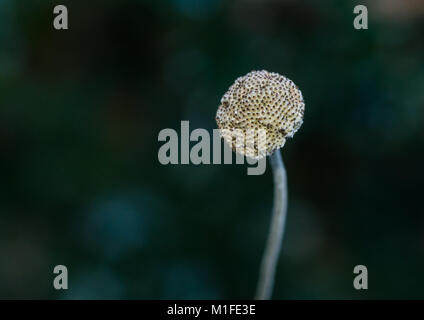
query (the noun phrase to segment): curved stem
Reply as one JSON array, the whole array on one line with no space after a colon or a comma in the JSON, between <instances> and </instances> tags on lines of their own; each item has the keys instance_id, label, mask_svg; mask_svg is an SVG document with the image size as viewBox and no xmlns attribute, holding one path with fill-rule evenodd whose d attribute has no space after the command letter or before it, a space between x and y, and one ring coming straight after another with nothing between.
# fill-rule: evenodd
<instances>
[{"instance_id":1,"label":"curved stem","mask_svg":"<svg viewBox=\"0 0 424 320\"><path fill-rule=\"evenodd\" d=\"M262 300L270 299L272 294L276 269L282 242L286 217L287 207L287 180L285 167L281 155L280 150L277 150L269 157L272 169L274 181L274 200L272 218L267 242L261 265L258 283L256 292L255 299Z\"/></svg>"}]
</instances>

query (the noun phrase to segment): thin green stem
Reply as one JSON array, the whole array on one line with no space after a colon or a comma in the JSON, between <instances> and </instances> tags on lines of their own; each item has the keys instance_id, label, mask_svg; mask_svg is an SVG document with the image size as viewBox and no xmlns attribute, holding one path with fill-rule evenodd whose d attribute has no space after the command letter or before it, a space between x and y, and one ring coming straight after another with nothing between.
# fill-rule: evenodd
<instances>
[{"instance_id":1,"label":"thin green stem","mask_svg":"<svg viewBox=\"0 0 424 320\"><path fill-rule=\"evenodd\" d=\"M287 180L285 167L281 155L280 150L276 150L269 158L272 168L274 184L274 200L272 218L267 242L260 269L259 278L256 292L255 299L260 300L266 300L271 298L274 285L275 274L282 243L285 225L287 209L287 201L288 197L287 192Z\"/></svg>"}]
</instances>

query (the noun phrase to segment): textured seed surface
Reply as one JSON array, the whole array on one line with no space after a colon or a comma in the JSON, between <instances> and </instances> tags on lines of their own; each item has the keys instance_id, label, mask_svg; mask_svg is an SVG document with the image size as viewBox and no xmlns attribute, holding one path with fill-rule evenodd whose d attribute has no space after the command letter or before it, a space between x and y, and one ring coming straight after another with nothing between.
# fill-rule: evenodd
<instances>
[{"instance_id":1,"label":"textured seed surface","mask_svg":"<svg viewBox=\"0 0 424 320\"><path fill-rule=\"evenodd\" d=\"M291 80L277 73L263 71L253 71L242 77L238 78L221 99L221 104L217 110L216 121L224 141L230 145L234 151L253 158L258 159L271 154L277 149L283 147L287 138L292 137L302 124L305 106L301 91Z\"/></svg>"}]
</instances>

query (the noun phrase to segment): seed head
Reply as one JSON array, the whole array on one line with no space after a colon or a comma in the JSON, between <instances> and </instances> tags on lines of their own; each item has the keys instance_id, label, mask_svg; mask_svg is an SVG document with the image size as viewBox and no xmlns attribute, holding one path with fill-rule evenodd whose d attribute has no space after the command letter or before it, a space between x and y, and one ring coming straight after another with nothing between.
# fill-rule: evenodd
<instances>
[{"instance_id":1,"label":"seed head","mask_svg":"<svg viewBox=\"0 0 424 320\"><path fill-rule=\"evenodd\" d=\"M242 77L238 78L221 99L221 104L217 110L216 121L224 141L230 145L234 151L253 158L258 159L271 154L277 149L283 147L287 138L292 137L302 124L305 106L301 91L291 80L277 73L271 73L264 70L260 71L253 71Z\"/></svg>"}]
</instances>

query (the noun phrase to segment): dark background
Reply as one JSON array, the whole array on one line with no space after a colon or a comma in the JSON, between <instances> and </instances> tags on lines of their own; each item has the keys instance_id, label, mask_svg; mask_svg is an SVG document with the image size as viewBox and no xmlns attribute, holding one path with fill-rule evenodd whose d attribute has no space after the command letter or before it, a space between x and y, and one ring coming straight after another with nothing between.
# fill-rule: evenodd
<instances>
[{"instance_id":1,"label":"dark background","mask_svg":"<svg viewBox=\"0 0 424 320\"><path fill-rule=\"evenodd\" d=\"M424 298L424 218L423 214L424 104L424 2L416 0L335 1L253 0L87 1L22 1L0 0L0 298L165 298L176 299L253 298L272 207L272 179L269 169L263 176L248 176L244 165L160 165L157 158L159 130L166 128L180 129L180 120L190 120L190 128L216 129L215 113L223 94L236 78L252 70L264 69L286 75L301 88L306 104L304 125L282 150L289 178L289 207L286 233L277 275L274 298L315 299L338 298ZM353 290L353 267L359 263L369 267L369 291ZM59 4L68 5L70 30L57 31L53 27L53 7ZM69 272L69 290L59 292L52 287L54 265L65 264ZM365 3L369 11L369 30L353 29L353 7Z\"/></svg>"}]
</instances>

